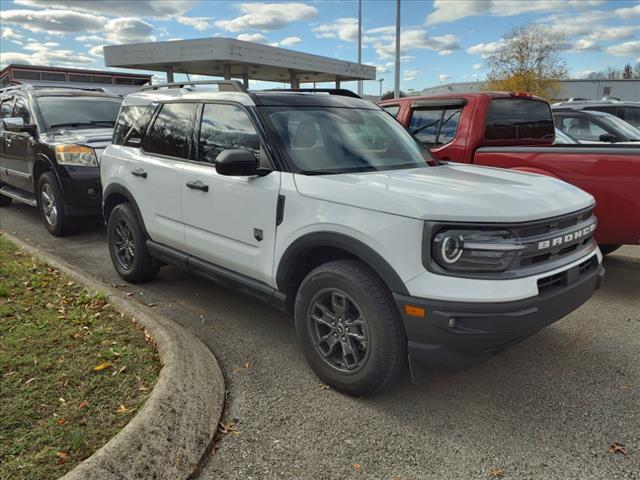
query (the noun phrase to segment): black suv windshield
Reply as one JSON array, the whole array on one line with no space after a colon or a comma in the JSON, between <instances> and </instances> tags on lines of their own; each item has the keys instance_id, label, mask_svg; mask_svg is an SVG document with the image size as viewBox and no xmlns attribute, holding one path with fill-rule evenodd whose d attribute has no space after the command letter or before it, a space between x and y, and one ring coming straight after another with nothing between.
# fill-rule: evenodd
<instances>
[{"instance_id":1,"label":"black suv windshield","mask_svg":"<svg viewBox=\"0 0 640 480\"><path fill-rule=\"evenodd\" d=\"M380 110L355 109L335 107L266 107L265 111L289 158L300 173L312 175L375 171L424 167L429 163L437 163L424 147L407 132L400 124L384 111Z\"/></svg>"},{"instance_id":2,"label":"black suv windshield","mask_svg":"<svg viewBox=\"0 0 640 480\"><path fill-rule=\"evenodd\" d=\"M47 130L59 128L114 127L122 99L102 97L41 96L36 99Z\"/></svg>"}]
</instances>

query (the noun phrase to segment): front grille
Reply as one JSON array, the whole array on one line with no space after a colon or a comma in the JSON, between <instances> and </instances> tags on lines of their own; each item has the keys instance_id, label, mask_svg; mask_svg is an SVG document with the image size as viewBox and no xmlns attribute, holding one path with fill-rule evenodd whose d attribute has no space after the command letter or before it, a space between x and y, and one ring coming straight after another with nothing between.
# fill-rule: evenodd
<instances>
[{"instance_id":1,"label":"front grille","mask_svg":"<svg viewBox=\"0 0 640 480\"><path fill-rule=\"evenodd\" d=\"M561 259L581 249L590 243L593 237L592 232L577 239L567 242L563 242L556 246L552 245L548 248L540 249L536 247L543 241L559 237L568 232L573 232L584 225L591 225L595 220L591 209L563 216L527 224L509 229L514 232L522 243L531 246L518 259L515 268L525 268L555 260Z\"/></svg>"},{"instance_id":2,"label":"front grille","mask_svg":"<svg viewBox=\"0 0 640 480\"><path fill-rule=\"evenodd\" d=\"M538 279L537 284L540 295L548 292L554 289L560 287L568 286L598 266L598 259L596 255L593 255L592 257L576 266L559 273Z\"/></svg>"}]
</instances>

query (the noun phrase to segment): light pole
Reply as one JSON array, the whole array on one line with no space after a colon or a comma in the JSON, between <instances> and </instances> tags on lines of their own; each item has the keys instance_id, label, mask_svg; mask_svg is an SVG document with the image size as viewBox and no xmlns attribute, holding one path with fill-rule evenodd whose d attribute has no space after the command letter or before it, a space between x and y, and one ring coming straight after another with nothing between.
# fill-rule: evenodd
<instances>
[{"instance_id":1,"label":"light pole","mask_svg":"<svg viewBox=\"0 0 640 480\"><path fill-rule=\"evenodd\" d=\"M359 0L358 3L358 64L362 64L362 0ZM357 92L359 96L363 96L363 81L358 79L357 84Z\"/></svg>"},{"instance_id":2,"label":"light pole","mask_svg":"<svg viewBox=\"0 0 640 480\"><path fill-rule=\"evenodd\" d=\"M396 0L396 26L395 49L395 77L394 94L394 98L400 98L400 26L401 22L400 17L401 13L400 8L400 0Z\"/></svg>"},{"instance_id":3,"label":"light pole","mask_svg":"<svg viewBox=\"0 0 640 480\"><path fill-rule=\"evenodd\" d=\"M382 98L382 84L384 80L384 78L380 78L379 80L378 78L379 86L379 99L381 102Z\"/></svg>"}]
</instances>

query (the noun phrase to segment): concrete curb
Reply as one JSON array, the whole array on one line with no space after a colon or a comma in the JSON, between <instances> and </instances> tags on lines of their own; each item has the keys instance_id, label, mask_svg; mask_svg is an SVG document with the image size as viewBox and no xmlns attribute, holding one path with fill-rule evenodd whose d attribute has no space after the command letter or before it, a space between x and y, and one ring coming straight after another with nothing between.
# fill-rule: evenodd
<instances>
[{"instance_id":1,"label":"concrete curb","mask_svg":"<svg viewBox=\"0 0 640 480\"><path fill-rule=\"evenodd\" d=\"M3 232L4 237L38 259L57 269L92 291L106 292L106 300L121 312L133 318L156 342L162 365L158 380L144 406L124 428L91 456L61 478L65 480L108 479L131 479L146 478L174 480L187 478L195 471L201 459L205 455L216 432L223 411L225 395L224 378L214 355L199 339L165 317L121 296L115 289L82 273L73 267L13 235Z\"/></svg>"}]
</instances>

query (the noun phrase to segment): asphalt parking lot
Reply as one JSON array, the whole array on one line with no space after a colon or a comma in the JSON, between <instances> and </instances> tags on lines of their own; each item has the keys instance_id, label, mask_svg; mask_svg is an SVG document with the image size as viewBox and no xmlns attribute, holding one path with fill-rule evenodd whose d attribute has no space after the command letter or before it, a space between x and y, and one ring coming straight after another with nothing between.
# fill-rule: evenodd
<instances>
[{"instance_id":1,"label":"asphalt parking lot","mask_svg":"<svg viewBox=\"0 0 640 480\"><path fill-rule=\"evenodd\" d=\"M387 391L371 398L355 399L323 387L304 362L296 341L293 323L283 314L246 297L170 267L163 268L157 280L144 286L124 285L111 266L101 222L89 223L72 238L52 238L42 225L36 209L15 205L0 210L0 228L23 238L105 282L118 285L138 301L160 311L198 336L214 351L224 371L229 389L225 421L235 422L239 435L221 435L216 453L203 464L199 479L331 479L354 478L385 479L482 479L500 475L506 479L640 479L640 247L628 247L607 259L605 285L588 304L507 352L470 371L454 375L434 375L418 385L405 380ZM627 455L607 451L614 442L625 445Z\"/></svg>"}]
</instances>

